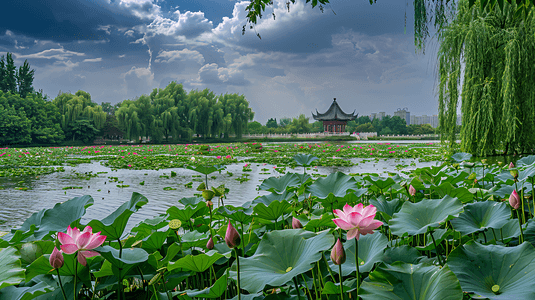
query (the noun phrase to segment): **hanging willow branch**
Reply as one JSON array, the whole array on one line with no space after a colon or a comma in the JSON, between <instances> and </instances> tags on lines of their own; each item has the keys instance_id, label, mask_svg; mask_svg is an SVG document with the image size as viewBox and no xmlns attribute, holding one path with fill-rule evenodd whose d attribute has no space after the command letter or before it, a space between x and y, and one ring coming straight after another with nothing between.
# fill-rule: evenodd
<instances>
[{"instance_id":1,"label":"hanging willow branch","mask_svg":"<svg viewBox=\"0 0 535 300\"><path fill-rule=\"evenodd\" d=\"M535 60L535 24L533 8L528 18L519 17L517 5L505 2L503 9L495 8L491 11L486 10L482 12L477 4L470 8L468 0L461 0L454 20L439 33L440 48L438 54L439 66L439 104L440 126L443 131L442 138L454 145L457 108L458 102L461 101L462 124L461 135L461 150L480 156L495 154L497 149L503 149L504 153L525 153L535 148L535 107L535 71L533 67Z\"/></svg>"}]
</instances>

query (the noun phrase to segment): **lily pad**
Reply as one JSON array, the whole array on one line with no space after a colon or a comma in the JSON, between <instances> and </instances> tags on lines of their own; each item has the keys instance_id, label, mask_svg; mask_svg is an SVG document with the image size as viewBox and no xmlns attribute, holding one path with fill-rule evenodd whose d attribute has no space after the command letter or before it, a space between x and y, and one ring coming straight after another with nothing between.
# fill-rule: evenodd
<instances>
[{"instance_id":1,"label":"lily pad","mask_svg":"<svg viewBox=\"0 0 535 300\"><path fill-rule=\"evenodd\" d=\"M451 220L452 226L458 231L465 235L480 231L483 231L490 228L499 229L503 227L508 221L511 215L511 210L506 204L493 201L487 201L483 202L478 202L464 205L464 212L460 214L458 218Z\"/></svg>"}]
</instances>

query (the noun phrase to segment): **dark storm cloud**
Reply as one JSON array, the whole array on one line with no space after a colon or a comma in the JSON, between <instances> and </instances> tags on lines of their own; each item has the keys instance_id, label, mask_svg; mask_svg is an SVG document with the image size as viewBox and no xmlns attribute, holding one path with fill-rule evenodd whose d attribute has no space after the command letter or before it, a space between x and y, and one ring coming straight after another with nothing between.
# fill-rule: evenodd
<instances>
[{"instance_id":1,"label":"dark storm cloud","mask_svg":"<svg viewBox=\"0 0 535 300\"><path fill-rule=\"evenodd\" d=\"M3 14L0 24L0 34L7 30L36 39L41 39L62 42L77 40L97 40L105 38L105 33L97 29L101 25L118 25L130 27L140 23L138 18L134 16L127 10L118 7L103 0L90 1L84 0L71 0L67 1L55 0L40 1L30 0L19 0L15 1L3 1L2 6L2 11L7 13Z\"/></svg>"}]
</instances>

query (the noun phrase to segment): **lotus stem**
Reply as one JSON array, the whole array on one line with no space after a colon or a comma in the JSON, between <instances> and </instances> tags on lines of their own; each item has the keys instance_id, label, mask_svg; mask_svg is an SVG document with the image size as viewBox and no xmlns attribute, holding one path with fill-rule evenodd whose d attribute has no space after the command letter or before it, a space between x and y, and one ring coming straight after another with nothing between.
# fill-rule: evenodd
<instances>
[{"instance_id":1,"label":"lotus stem","mask_svg":"<svg viewBox=\"0 0 535 300\"><path fill-rule=\"evenodd\" d=\"M344 299L343 294L343 288L342 271L341 264L337 265L339 266L339 273L340 289L340 299L342 300Z\"/></svg>"},{"instance_id":2,"label":"lotus stem","mask_svg":"<svg viewBox=\"0 0 535 300\"><path fill-rule=\"evenodd\" d=\"M525 219L524 202L523 191L523 185L522 187L520 199L521 199L522 218L522 224L524 224L526 222Z\"/></svg>"},{"instance_id":3,"label":"lotus stem","mask_svg":"<svg viewBox=\"0 0 535 300\"><path fill-rule=\"evenodd\" d=\"M238 300L241 300L240 285L240 273L239 256L236 248L234 248L236 256L237 268L237 288Z\"/></svg>"},{"instance_id":4,"label":"lotus stem","mask_svg":"<svg viewBox=\"0 0 535 300\"><path fill-rule=\"evenodd\" d=\"M524 237L523 233L522 224L520 216L520 213L517 209L517 214L519 221L519 225L521 234L521 238L520 243L521 245L524 241ZM503 236L502 237L503 239Z\"/></svg>"},{"instance_id":5,"label":"lotus stem","mask_svg":"<svg viewBox=\"0 0 535 300\"><path fill-rule=\"evenodd\" d=\"M433 243L434 244L438 259L441 266L444 266L444 264L442 260L442 258L439 251L434 237L432 232L430 233Z\"/></svg>"},{"instance_id":6,"label":"lotus stem","mask_svg":"<svg viewBox=\"0 0 535 300\"><path fill-rule=\"evenodd\" d=\"M67 300L67 299L63 285L60 277L59 270L60 269L56 268L57 276L58 274L58 280L60 285L60 289L61 288L64 299Z\"/></svg>"},{"instance_id":7,"label":"lotus stem","mask_svg":"<svg viewBox=\"0 0 535 300\"><path fill-rule=\"evenodd\" d=\"M75 300L77 299L77 287L76 289L77 283L77 268L78 264L77 260L78 252L76 252L75 257L75 266L74 281L73 298Z\"/></svg>"},{"instance_id":8,"label":"lotus stem","mask_svg":"<svg viewBox=\"0 0 535 300\"><path fill-rule=\"evenodd\" d=\"M534 211L533 212L532 218L535 218L535 193L534 180L532 176L531 178L532 188L532 192L531 196L532 198Z\"/></svg>"},{"instance_id":9,"label":"lotus stem","mask_svg":"<svg viewBox=\"0 0 535 300\"><path fill-rule=\"evenodd\" d=\"M336 281L331 269L325 256L323 252L322 255L322 256L327 269L334 283Z\"/></svg>"},{"instance_id":10,"label":"lotus stem","mask_svg":"<svg viewBox=\"0 0 535 300\"><path fill-rule=\"evenodd\" d=\"M118 238L119 250L119 258L123 257L122 256L122 245L120 239L121 238Z\"/></svg>"},{"instance_id":11,"label":"lotus stem","mask_svg":"<svg viewBox=\"0 0 535 300\"><path fill-rule=\"evenodd\" d=\"M302 277L305 284L306 289L308 292L308 297L309 299L313 299L311 293L310 288L309 290L308 285L304 277L303 273L302 272L301 277ZM306 296L306 291L305 294Z\"/></svg>"},{"instance_id":12,"label":"lotus stem","mask_svg":"<svg viewBox=\"0 0 535 300\"><path fill-rule=\"evenodd\" d=\"M297 291L298 299L301 300L301 297L298 284L296 277L293 277L294 284Z\"/></svg>"},{"instance_id":13,"label":"lotus stem","mask_svg":"<svg viewBox=\"0 0 535 300\"><path fill-rule=\"evenodd\" d=\"M357 284L356 293L356 298L358 300L359 298L360 278L359 266L358 257L358 241L355 237L355 255L356 273L356 280Z\"/></svg>"}]
</instances>

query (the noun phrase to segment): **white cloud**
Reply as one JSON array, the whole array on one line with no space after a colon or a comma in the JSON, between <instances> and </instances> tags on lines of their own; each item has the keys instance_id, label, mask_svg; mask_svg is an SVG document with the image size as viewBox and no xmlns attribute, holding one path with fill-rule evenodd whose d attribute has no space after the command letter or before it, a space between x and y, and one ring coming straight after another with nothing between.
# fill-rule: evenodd
<instances>
[{"instance_id":1,"label":"white cloud","mask_svg":"<svg viewBox=\"0 0 535 300\"><path fill-rule=\"evenodd\" d=\"M124 80L125 93L127 97L134 98L132 97L140 96L143 94L149 94L152 90L152 88L156 86L156 82L154 80L154 74L150 68L138 68L133 66L130 70L120 75Z\"/></svg>"},{"instance_id":2,"label":"white cloud","mask_svg":"<svg viewBox=\"0 0 535 300\"><path fill-rule=\"evenodd\" d=\"M173 13L176 18L174 19L165 18L160 16L156 17L152 23L147 26L146 31L152 35L179 36L184 36L188 38L196 37L205 32L211 31L213 27L213 23L206 18L205 17L203 12L196 12L186 11L184 14L177 10Z\"/></svg>"},{"instance_id":3,"label":"white cloud","mask_svg":"<svg viewBox=\"0 0 535 300\"><path fill-rule=\"evenodd\" d=\"M218 67L218 65L214 63L204 65L204 66L199 69L199 76L197 80L199 83L208 84L222 84L231 85L242 86L250 84L249 80L245 79L244 73L236 69Z\"/></svg>"},{"instance_id":4,"label":"white cloud","mask_svg":"<svg viewBox=\"0 0 535 300\"><path fill-rule=\"evenodd\" d=\"M195 50L183 49L184 50L161 51L157 56L156 62L169 63L175 61L193 61L201 65L203 65L205 61L203 55L199 53L199 52Z\"/></svg>"},{"instance_id":5,"label":"white cloud","mask_svg":"<svg viewBox=\"0 0 535 300\"><path fill-rule=\"evenodd\" d=\"M37 53L25 55L18 54L17 57L19 59L31 59L35 58L50 59L64 60L77 56L85 56L85 54L83 53L72 51L66 50L62 47L58 49L50 49L42 51Z\"/></svg>"},{"instance_id":6,"label":"white cloud","mask_svg":"<svg viewBox=\"0 0 535 300\"><path fill-rule=\"evenodd\" d=\"M102 60L103 59L99 57L99 58L88 59L84 59L83 62L101 62Z\"/></svg>"},{"instance_id":7,"label":"white cloud","mask_svg":"<svg viewBox=\"0 0 535 300\"><path fill-rule=\"evenodd\" d=\"M105 25L107 26L101 25L100 24L97 28L97 30L105 31L107 33L105 34L111 35L111 25Z\"/></svg>"},{"instance_id":8,"label":"white cloud","mask_svg":"<svg viewBox=\"0 0 535 300\"><path fill-rule=\"evenodd\" d=\"M119 5L120 6L127 9L131 11L133 15L141 19L155 19L156 17L161 15L161 7L155 4L154 4L152 0L120 0Z\"/></svg>"}]
</instances>

